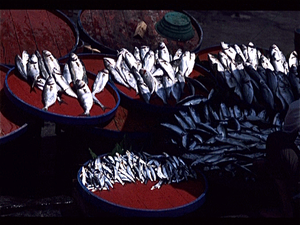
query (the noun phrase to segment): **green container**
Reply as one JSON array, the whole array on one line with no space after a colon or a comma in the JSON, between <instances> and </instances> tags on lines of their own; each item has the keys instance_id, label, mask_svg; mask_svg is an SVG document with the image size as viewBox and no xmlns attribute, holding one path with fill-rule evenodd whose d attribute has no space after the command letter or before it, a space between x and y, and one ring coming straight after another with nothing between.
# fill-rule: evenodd
<instances>
[{"instance_id":1,"label":"green container","mask_svg":"<svg viewBox=\"0 0 300 225\"><path fill-rule=\"evenodd\" d=\"M162 20L161 20L155 24L155 29L156 27L157 32L164 36L173 40L182 41L182 42L187 41L194 37L194 31L189 17L183 13L177 12L170 12L166 14L165 15Z\"/></svg>"}]
</instances>

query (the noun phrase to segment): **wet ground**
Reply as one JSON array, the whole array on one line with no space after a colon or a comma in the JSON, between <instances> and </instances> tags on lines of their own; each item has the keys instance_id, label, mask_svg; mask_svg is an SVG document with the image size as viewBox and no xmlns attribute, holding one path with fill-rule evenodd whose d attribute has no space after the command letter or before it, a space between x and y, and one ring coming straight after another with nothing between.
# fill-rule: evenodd
<instances>
[{"instance_id":1,"label":"wet ground","mask_svg":"<svg viewBox=\"0 0 300 225\"><path fill-rule=\"evenodd\" d=\"M91 138L83 135L76 129L70 130L47 121L39 121L29 117L32 121L26 135L2 146L0 152L0 216L5 217L70 217L93 216L109 216L105 212L95 211L92 206L88 204L81 197L76 187L76 176L81 164L85 162L91 157L87 148L91 147L97 154L108 152L115 144L114 140L109 141L100 137L91 144ZM199 21L204 33L201 49L220 44L221 40L229 43L246 44L252 42L259 47L268 49L274 42L286 55L294 50L294 29L300 25L300 11L193 11L187 11ZM272 181L264 172L264 167L260 165L261 179L254 182L237 181L215 176L208 176L209 188L206 201L202 207L185 217L248 218L261 218L260 210L265 208L269 209L276 208L280 206L276 190ZM77 21L77 10L63 10L72 20ZM299 219L299 206L295 204L296 215Z\"/></svg>"}]
</instances>

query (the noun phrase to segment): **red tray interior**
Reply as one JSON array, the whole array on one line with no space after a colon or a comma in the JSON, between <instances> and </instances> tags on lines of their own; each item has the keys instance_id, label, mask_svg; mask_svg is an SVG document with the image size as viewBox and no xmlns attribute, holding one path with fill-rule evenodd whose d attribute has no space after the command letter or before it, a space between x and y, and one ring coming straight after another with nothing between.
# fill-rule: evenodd
<instances>
[{"instance_id":1,"label":"red tray interior","mask_svg":"<svg viewBox=\"0 0 300 225\"><path fill-rule=\"evenodd\" d=\"M190 180L172 184L165 184L159 189L150 190L152 186L158 182L148 181L146 185L138 181L134 183L127 183L123 186L118 183L114 184L114 187L108 191L96 191L92 194L112 203L127 207L141 209L145 209L160 210L183 206L192 202L198 199L205 191L205 181L202 175L198 175L198 178L195 180L190 179Z\"/></svg>"},{"instance_id":2,"label":"red tray interior","mask_svg":"<svg viewBox=\"0 0 300 225\"><path fill-rule=\"evenodd\" d=\"M42 91L35 87L34 91L30 92L31 87L27 82L21 79L17 71L14 69L8 78L8 85L13 94L15 94L17 97L30 105L35 107L39 109L43 109L42 95ZM48 108L48 112L64 115L73 116L80 116L84 111L80 105L78 99L63 94L62 99L65 103L59 104L57 100L56 103ZM113 94L109 90L106 85L105 90L95 95L105 106L109 108L104 111L99 106L94 104L90 112L90 116L98 116L108 112L116 106L116 100ZM88 73L89 86L91 90L95 77L94 75Z\"/></svg>"}]
</instances>

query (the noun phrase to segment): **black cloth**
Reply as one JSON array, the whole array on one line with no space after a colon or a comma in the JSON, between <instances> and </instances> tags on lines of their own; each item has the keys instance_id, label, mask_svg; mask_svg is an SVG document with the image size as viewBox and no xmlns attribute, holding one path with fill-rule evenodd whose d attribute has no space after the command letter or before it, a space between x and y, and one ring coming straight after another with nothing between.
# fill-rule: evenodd
<instances>
[{"instance_id":1,"label":"black cloth","mask_svg":"<svg viewBox=\"0 0 300 225\"><path fill-rule=\"evenodd\" d=\"M291 133L291 134L280 131L275 132L270 134L267 139L266 146L266 156L268 169L271 176L276 179L299 179L299 167L300 152L295 142L298 133Z\"/></svg>"}]
</instances>

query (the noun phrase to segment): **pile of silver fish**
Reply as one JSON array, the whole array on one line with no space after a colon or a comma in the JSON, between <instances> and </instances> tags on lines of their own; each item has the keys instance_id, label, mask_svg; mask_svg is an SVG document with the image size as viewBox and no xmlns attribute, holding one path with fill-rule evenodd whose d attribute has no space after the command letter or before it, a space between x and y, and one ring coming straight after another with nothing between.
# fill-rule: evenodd
<instances>
[{"instance_id":1,"label":"pile of silver fish","mask_svg":"<svg viewBox=\"0 0 300 225\"><path fill-rule=\"evenodd\" d=\"M283 121L288 105L293 101L299 98L300 90L299 76L297 71L300 70L296 51L291 53L287 62L283 54L275 44L270 47L270 59L265 56L250 42L248 46L242 45L241 49L237 44L232 46L222 42L222 49L217 56L208 53L208 59L213 76L217 82L217 86L211 90L208 96L193 96L181 103L188 106L188 110L181 110L174 115L173 122L167 122L161 123L170 133L168 140L182 150L182 157L190 161L191 166L199 167L205 171L215 170L228 172L233 176L240 176L254 181L257 175L253 169L253 163L256 159L265 158L266 139L270 133L282 129ZM295 143L300 147L300 136L298 136Z\"/></svg>"},{"instance_id":2,"label":"pile of silver fish","mask_svg":"<svg viewBox=\"0 0 300 225\"><path fill-rule=\"evenodd\" d=\"M37 49L31 56L25 49L21 56L16 54L15 61L16 67L21 77L27 81L31 86L31 90L36 87L42 90L42 97L44 105L44 110L46 110L56 102L62 103L61 94L63 93L72 97L77 98L84 111L83 115L90 115L90 111L94 103L98 104L104 111L106 108L96 97L95 95L103 90L109 78L108 71L105 69L98 73L93 85L92 92L88 85L88 80L85 67L83 63L75 53L70 53L68 63L64 63L63 72L58 61L49 50L43 50L42 56ZM71 86L73 82L74 91Z\"/></svg>"},{"instance_id":3,"label":"pile of silver fish","mask_svg":"<svg viewBox=\"0 0 300 225\"><path fill-rule=\"evenodd\" d=\"M161 42L156 50L151 50L149 46L144 45L139 48L135 46L133 54L125 48L119 49L116 60L108 57L103 58L105 67L110 73L114 81L130 89L134 89L145 101L147 103L149 103L152 94L154 93L162 100L164 104L168 104L167 101L170 96L174 97L178 102L184 92L185 82L187 78L193 70L195 62L196 54L188 51L183 52L182 49L178 49L174 55L170 54L168 49L164 42Z\"/></svg>"},{"instance_id":4,"label":"pile of silver fish","mask_svg":"<svg viewBox=\"0 0 300 225\"><path fill-rule=\"evenodd\" d=\"M166 153L155 155L144 152L139 152L135 153L126 149L126 154L120 154L117 152L113 155L98 156L94 160L90 160L87 164L81 167L80 177L83 184L88 189L93 192L99 190L109 190L113 187L114 183L119 183L123 185L138 181L145 184L149 181L156 182L157 180L157 183L151 187L151 190L158 189L164 184L177 183L189 178L196 179L198 174L179 157L170 155Z\"/></svg>"},{"instance_id":5,"label":"pile of silver fish","mask_svg":"<svg viewBox=\"0 0 300 225\"><path fill-rule=\"evenodd\" d=\"M208 59L212 73L213 73L219 85L226 90L230 91L247 103L253 105L260 104L264 105L271 110L286 110L289 104L293 101L299 99L300 93L300 84L298 71L299 67L299 61L297 58L297 52L293 51L287 60L282 51L274 44L270 46L268 54L264 55L258 50L251 41L248 45L241 44L241 48L238 44L230 45L221 41L222 50L217 54L219 55L208 54Z\"/></svg>"}]
</instances>

